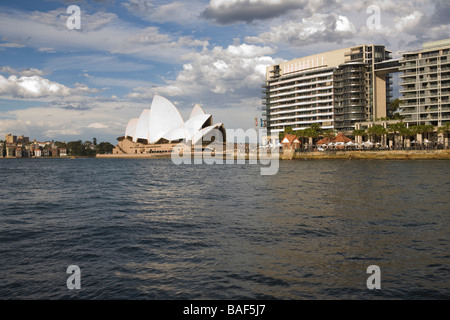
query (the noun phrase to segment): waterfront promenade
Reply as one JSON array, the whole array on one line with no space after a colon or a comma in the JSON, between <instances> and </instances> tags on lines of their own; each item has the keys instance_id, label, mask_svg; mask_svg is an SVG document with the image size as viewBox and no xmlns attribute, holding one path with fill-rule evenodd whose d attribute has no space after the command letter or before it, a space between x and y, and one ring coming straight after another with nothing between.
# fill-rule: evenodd
<instances>
[{"instance_id":1,"label":"waterfront promenade","mask_svg":"<svg viewBox=\"0 0 450 320\"><path fill-rule=\"evenodd\" d=\"M356 151L350 150L343 150L341 151L323 151L301 152L285 152L280 155L280 159L301 159L305 160L324 159L340 159L363 160L450 160L450 150L378 150L374 151L370 150L360 150Z\"/></svg>"},{"instance_id":2,"label":"waterfront promenade","mask_svg":"<svg viewBox=\"0 0 450 320\"><path fill-rule=\"evenodd\" d=\"M369 160L446 160L450 160L450 150L375 150L377 151L369 150L344 150L340 151L322 151L300 152L293 152L285 151L280 154L280 159L284 160L301 159L306 160L325 159L329 160L334 159ZM163 153L161 154L98 154L96 158L100 158L143 159L150 159L171 158L171 153ZM250 155L246 154L246 159L248 159Z\"/></svg>"}]
</instances>

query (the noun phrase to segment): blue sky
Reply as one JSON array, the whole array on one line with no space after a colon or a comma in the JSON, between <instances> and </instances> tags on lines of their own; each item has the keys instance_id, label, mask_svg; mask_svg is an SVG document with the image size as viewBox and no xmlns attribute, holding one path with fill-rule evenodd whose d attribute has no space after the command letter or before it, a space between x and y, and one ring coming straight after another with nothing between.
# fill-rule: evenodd
<instances>
[{"instance_id":1,"label":"blue sky","mask_svg":"<svg viewBox=\"0 0 450 320\"><path fill-rule=\"evenodd\" d=\"M212 115L215 122L223 122L226 128L249 128L254 126L254 118L260 116L261 90L266 66L307 55L367 43L383 44L399 58L400 52L418 48L425 42L449 37L450 7L447 0L428 1L304 0L224 0L165 1L155 0L40 1L1 0L0 5L0 134L24 134L38 140L93 140L115 142L117 137L123 134L128 120L139 116L142 110L149 107L154 94L159 94L174 102L185 119L196 102ZM78 5L81 10L81 30L68 30L66 23L71 14L66 13L68 5ZM366 10L371 4L380 7L381 29L368 29L365 23L370 15Z\"/></svg>"}]
</instances>

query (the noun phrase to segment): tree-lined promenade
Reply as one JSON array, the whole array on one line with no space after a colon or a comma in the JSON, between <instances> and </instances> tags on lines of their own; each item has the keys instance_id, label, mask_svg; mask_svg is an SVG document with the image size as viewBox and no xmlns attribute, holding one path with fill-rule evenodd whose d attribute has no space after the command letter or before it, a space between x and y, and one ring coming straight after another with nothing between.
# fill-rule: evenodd
<instances>
[{"instance_id":1,"label":"tree-lined promenade","mask_svg":"<svg viewBox=\"0 0 450 320\"><path fill-rule=\"evenodd\" d=\"M390 124L386 127L379 124L375 124L365 129L356 129L351 132L345 133L351 138L361 141L361 143L356 143L351 148L356 148L361 147L365 149L386 150L432 149L448 149L449 145L448 141L450 132L450 123L447 123L442 126L438 127L430 125L417 125L409 126L400 120ZM317 145L318 139L326 138L331 141L337 134L333 129L323 130L319 124L314 124L303 130L294 130L290 127L286 127L284 131L279 134L280 141L282 141L285 135L294 135L300 140L301 144L300 148L295 151L311 151L321 147ZM387 121L389 119L380 119Z\"/></svg>"}]
</instances>

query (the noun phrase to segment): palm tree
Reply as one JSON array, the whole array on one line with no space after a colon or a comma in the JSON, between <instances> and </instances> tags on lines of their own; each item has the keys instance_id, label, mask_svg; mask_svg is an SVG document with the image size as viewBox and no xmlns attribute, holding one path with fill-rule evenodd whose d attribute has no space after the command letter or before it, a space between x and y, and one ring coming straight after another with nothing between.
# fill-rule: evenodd
<instances>
[{"instance_id":1,"label":"palm tree","mask_svg":"<svg viewBox=\"0 0 450 320\"><path fill-rule=\"evenodd\" d=\"M304 142L304 138L306 138L305 131L307 130L298 130L296 131L295 132L295 133L297 137L301 143L301 145L304 145L305 141Z\"/></svg>"},{"instance_id":2,"label":"palm tree","mask_svg":"<svg viewBox=\"0 0 450 320\"><path fill-rule=\"evenodd\" d=\"M423 134L426 132L426 128L425 125L414 125L410 127L410 129L415 136L416 141L418 141L418 135L421 135L423 138ZM416 146L417 148L417 144L416 142ZM421 139L419 140L424 140L422 139Z\"/></svg>"},{"instance_id":3,"label":"palm tree","mask_svg":"<svg viewBox=\"0 0 450 320\"><path fill-rule=\"evenodd\" d=\"M400 135L404 133L404 128L405 130L406 126L404 122L396 122L398 123L391 124L388 129L388 130L394 134L394 145L397 150L398 147L398 135Z\"/></svg>"},{"instance_id":4,"label":"palm tree","mask_svg":"<svg viewBox=\"0 0 450 320\"><path fill-rule=\"evenodd\" d=\"M447 147L448 147L448 142L450 131L450 122L447 122L445 125L438 128L438 133L442 133L444 136L444 146Z\"/></svg>"},{"instance_id":5,"label":"palm tree","mask_svg":"<svg viewBox=\"0 0 450 320\"><path fill-rule=\"evenodd\" d=\"M409 128L405 126L401 127L400 128L399 133L402 137L403 143L403 147L405 147L405 143L406 137L411 137L409 136L413 135L413 131Z\"/></svg>"},{"instance_id":6,"label":"palm tree","mask_svg":"<svg viewBox=\"0 0 450 320\"><path fill-rule=\"evenodd\" d=\"M333 129L330 129L323 131L323 136L327 138L331 141L335 136L335 131Z\"/></svg>"},{"instance_id":7,"label":"palm tree","mask_svg":"<svg viewBox=\"0 0 450 320\"><path fill-rule=\"evenodd\" d=\"M373 142L379 142L377 138L381 138L383 135L387 134L387 130L381 125L375 125L367 129L367 134L370 136L376 137L375 138L376 141Z\"/></svg>"},{"instance_id":8,"label":"palm tree","mask_svg":"<svg viewBox=\"0 0 450 320\"><path fill-rule=\"evenodd\" d=\"M294 130L293 131L292 127L288 126L284 128L284 131L279 133L279 141L283 141L282 140L286 134L296 134Z\"/></svg>"},{"instance_id":9,"label":"palm tree","mask_svg":"<svg viewBox=\"0 0 450 320\"><path fill-rule=\"evenodd\" d=\"M305 137L309 138L309 144L310 146L313 145L313 140L318 137L321 133L322 131L321 127L318 123L314 123L308 128L304 130Z\"/></svg>"},{"instance_id":10,"label":"palm tree","mask_svg":"<svg viewBox=\"0 0 450 320\"><path fill-rule=\"evenodd\" d=\"M427 140L430 140L430 133L434 131L434 126L432 125L424 125L424 133L426 134Z\"/></svg>"},{"instance_id":11,"label":"palm tree","mask_svg":"<svg viewBox=\"0 0 450 320\"><path fill-rule=\"evenodd\" d=\"M354 129L352 133L355 138L355 141L357 136L358 136L362 137L366 135L367 135L366 130L362 129Z\"/></svg>"}]
</instances>

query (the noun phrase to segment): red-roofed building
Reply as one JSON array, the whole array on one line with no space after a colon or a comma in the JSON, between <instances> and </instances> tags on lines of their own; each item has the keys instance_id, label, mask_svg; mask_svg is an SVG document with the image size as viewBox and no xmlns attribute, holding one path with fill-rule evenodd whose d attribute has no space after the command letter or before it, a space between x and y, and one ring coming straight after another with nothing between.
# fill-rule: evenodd
<instances>
[{"instance_id":1,"label":"red-roofed building","mask_svg":"<svg viewBox=\"0 0 450 320\"><path fill-rule=\"evenodd\" d=\"M300 144L301 144L299 140L296 136L297 135L292 135L286 134L283 138L281 142L281 143L283 146L283 150L294 150L294 151L300 148Z\"/></svg>"},{"instance_id":2,"label":"red-roofed building","mask_svg":"<svg viewBox=\"0 0 450 320\"><path fill-rule=\"evenodd\" d=\"M315 144L320 145L322 145L330 143L336 143L340 142L345 143L352 141L354 141L347 137L342 133L340 133L335 136L336 137L329 139L331 138L326 137L322 139Z\"/></svg>"}]
</instances>

